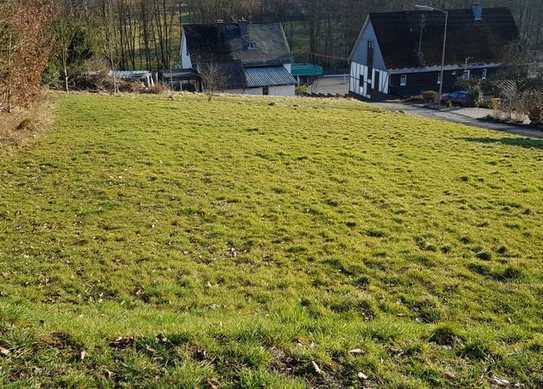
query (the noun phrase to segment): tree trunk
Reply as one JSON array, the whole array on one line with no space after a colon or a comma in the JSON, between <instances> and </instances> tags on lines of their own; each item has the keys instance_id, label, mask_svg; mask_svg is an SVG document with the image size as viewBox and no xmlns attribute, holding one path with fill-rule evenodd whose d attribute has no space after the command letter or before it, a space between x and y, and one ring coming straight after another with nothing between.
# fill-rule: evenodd
<instances>
[{"instance_id":1,"label":"tree trunk","mask_svg":"<svg viewBox=\"0 0 543 389\"><path fill-rule=\"evenodd\" d=\"M64 84L65 92L69 93L69 80L67 68L67 56L66 49L63 49L62 60L62 64L64 80Z\"/></svg>"}]
</instances>

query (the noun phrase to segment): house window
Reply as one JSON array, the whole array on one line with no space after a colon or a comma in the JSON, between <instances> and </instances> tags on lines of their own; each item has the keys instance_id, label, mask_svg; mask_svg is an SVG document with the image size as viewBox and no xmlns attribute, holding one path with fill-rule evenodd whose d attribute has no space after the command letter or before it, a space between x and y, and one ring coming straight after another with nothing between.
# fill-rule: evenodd
<instances>
[{"instance_id":1,"label":"house window","mask_svg":"<svg viewBox=\"0 0 543 389\"><path fill-rule=\"evenodd\" d=\"M400 84L400 86L404 87L407 86L407 75L401 75Z\"/></svg>"},{"instance_id":2,"label":"house window","mask_svg":"<svg viewBox=\"0 0 543 389\"><path fill-rule=\"evenodd\" d=\"M256 43L254 41L250 41L248 44L248 49L252 50L256 50Z\"/></svg>"},{"instance_id":3,"label":"house window","mask_svg":"<svg viewBox=\"0 0 543 389\"><path fill-rule=\"evenodd\" d=\"M470 80L470 75L471 77L470 70L466 69L465 71L464 69L463 78L465 80Z\"/></svg>"},{"instance_id":4,"label":"house window","mask_svg":"<svg viewBox=\"0 0 543 389\"><path fill-rule=\"evenodd\" d=\"M364 86L365 78L364 80L364 75L362 74L360 75L359 84L360 88L363 88Z\"/></svg>"},{"instance_id":5,"label":"house window","mask_svg":"<svg viewBox=\"0 0 543 389\"><path fill-rule=\"evenodd\" d=\"M488 75L488 71L487 69L483 69L482 72L482 77L480 77L484 80L486 80Z\"/></svg>"},{"instance_id":6,"label":"house window","mask_svg":"<svg viewBox=\"0 0 543 389\"><path fill-rule=\"evenodd\" d=\"M270 91L268 86L264 86L266 87L263 87L263 94L264 96L268 96Z\"/></svg>"}]
</instances>

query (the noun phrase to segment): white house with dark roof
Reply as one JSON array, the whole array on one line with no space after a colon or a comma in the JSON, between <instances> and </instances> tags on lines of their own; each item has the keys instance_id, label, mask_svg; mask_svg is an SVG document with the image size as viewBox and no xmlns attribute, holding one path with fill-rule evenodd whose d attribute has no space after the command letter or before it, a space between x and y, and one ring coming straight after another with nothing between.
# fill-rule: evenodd
<instances>
[{"instance_id":1,"label":"white house with dark roof","mask_svg":"<svg viewBox=\"0 0 543 389\"><path fill-rule=\"evenodd\" d=\"M426 90L439 90L445 15L438 11L408 11L371 13L365 21L350 58L351 70L349 88L351 94L357 97L373 100L417 95ZM460 79L479 78L483 79L489 77L501 67L502 50L519 38L519 32L509 8L483 8L475 1L472 9L456 9L448 10L449 15L447 33L446 57L443 88L445 92L453 90Z\"/></svg>"},{"instance_id":2,"label":"white house with dark roof","mask_svg":"<svg viewBox=\"0 0 543 389\"><path fill-rule=\"evenodd\" d=\"M256 24L241 21L236 23L188 24L183 26L180 57L182 72L192 72L197 76L199 71L207 66L212 65L221 73L221 77L224 81L226 92L255 95L295 96L296 81L291 73L292 55L282 25L278 23Z\"/></svg>"}]
</instances>

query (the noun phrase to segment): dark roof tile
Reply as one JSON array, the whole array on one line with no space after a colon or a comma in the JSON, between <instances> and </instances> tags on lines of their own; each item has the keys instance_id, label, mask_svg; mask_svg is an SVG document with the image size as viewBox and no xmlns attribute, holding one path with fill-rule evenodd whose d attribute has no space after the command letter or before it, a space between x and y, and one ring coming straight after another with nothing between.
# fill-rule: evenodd
<instances>
[{"instance_id":1,"label":"dark roof tile","mask_svg":"<svg viewBox=\"0 0 543 389\"><path fill-rule=\"evenodd\" d=\"M436 11L403 11L399 12L370 13L370 19L375 29L387 68L392 69L437 65L441 64L441 59L444 24L444 15ZM511 12L506 8L484 8L482 21L477 22L471 9L463 9L449 10L449 21L446 60L446 64L464 64L467 58L470 63L496 63L500 61L502 48L518 38L519 32ZM422 56L419 55L419 41L423 17L424 23L422 46Z\"/></svg>"},{"instance_id":2,"label":"dark roof tile","mask_svg":"<svg viewBox=\"0 0 543 389\"><path fill-rule=\"evenodd\" d=\"M187 38L188 47L193 63L227 63L239 60L244 66L277 65L291 62L290 49L282 27L280 23L258 24L248 24L245 42L242 38L242 30L239 23L219 23L215 24L189 24L184 26L184 31ZM250 41L251 47L246 46Z\"/></svg>"}]
</instances>

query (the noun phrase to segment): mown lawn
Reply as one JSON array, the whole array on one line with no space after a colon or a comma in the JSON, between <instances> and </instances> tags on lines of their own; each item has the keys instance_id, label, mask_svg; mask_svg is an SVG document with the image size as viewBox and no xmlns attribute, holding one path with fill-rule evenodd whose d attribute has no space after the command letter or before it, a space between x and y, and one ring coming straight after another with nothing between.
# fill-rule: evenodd
<instances>
[{"instance_id":1,"label":"mown lawn","mask_svg":"<svg viewBox=\"0 0 543 389\"><path fill-rule=\"evenodd\" d=\"M0 150L0 386L53 386L308 387L490 387L502 379L534 388L543 386L543 141L377 111L357 102L296 99L217 98L209 104L204 97L115 97L75 95L57 98L55 126L28 146Z\"/></svg>"}]
</instances>

